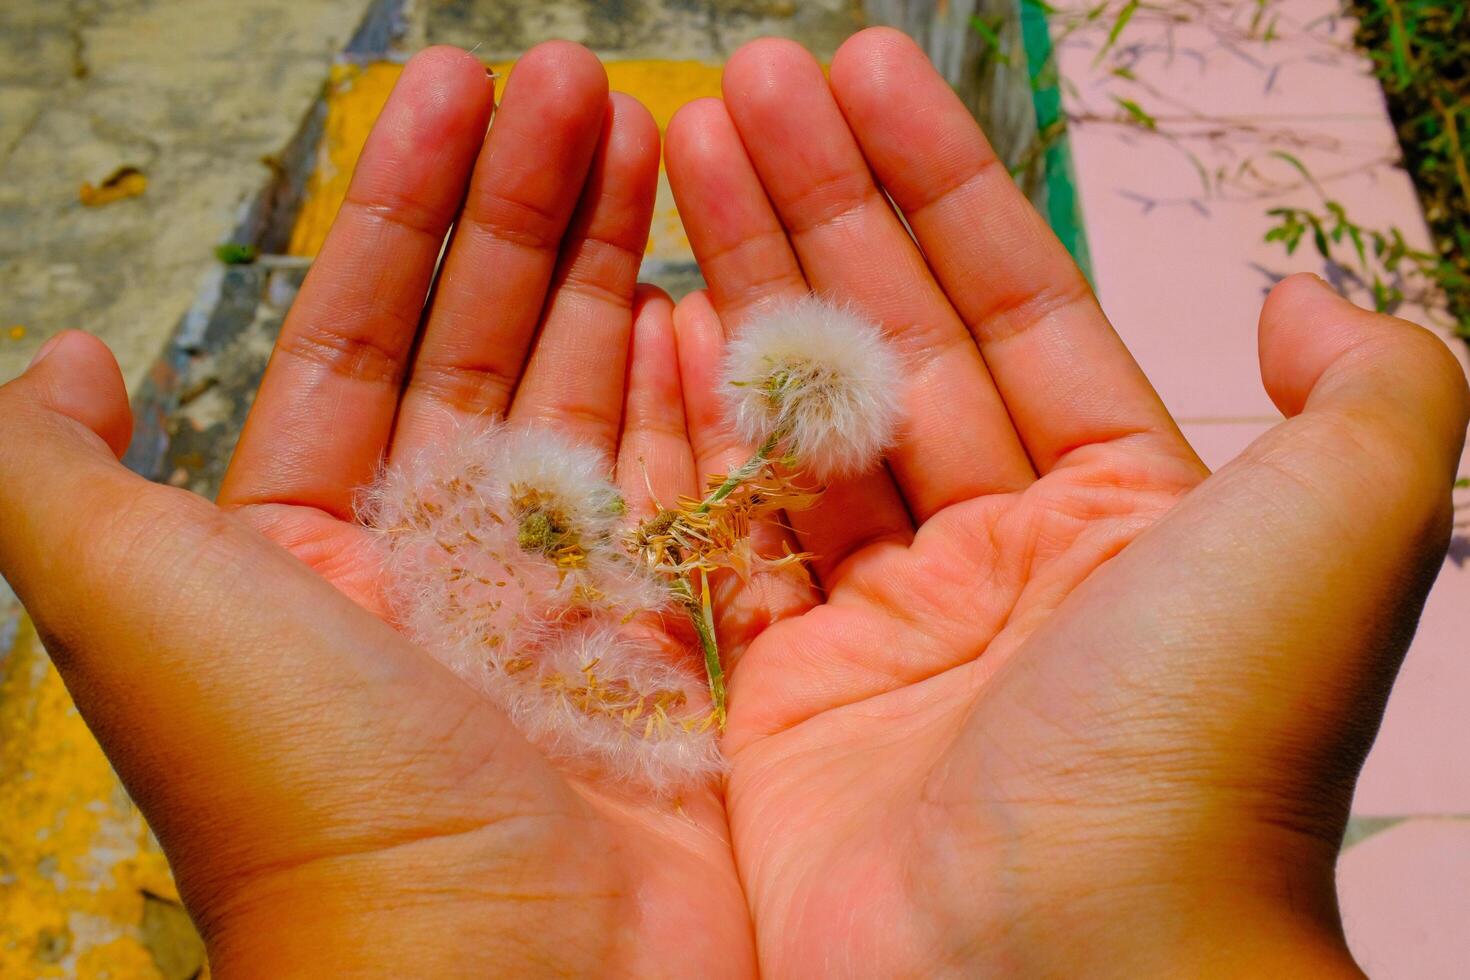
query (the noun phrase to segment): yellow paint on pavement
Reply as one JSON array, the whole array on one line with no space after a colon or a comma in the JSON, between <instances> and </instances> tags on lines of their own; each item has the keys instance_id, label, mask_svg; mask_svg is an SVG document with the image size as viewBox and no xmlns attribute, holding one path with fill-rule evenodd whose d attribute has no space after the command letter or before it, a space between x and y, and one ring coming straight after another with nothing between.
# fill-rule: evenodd
<instances>
[{"instance_id":1,"label":"yellow paint on pavement","mask_svg":"<svg viewBox=\"0 0 1470 980\"><path fill-rule=\"evenodd\" d=\"M144 907L160 900L183 916L166 861L81 718L28 621L23 619L13 648L0 664L0 869L0 977L158 978L166 976L157 960L177 964L180 950L150 951ZM193 951L195 972L203 966L202 947Z\"/></svg>"},{"instance_id":2,"label":"yellow paint on pavement","mask_svg":"<svg viewBox=\"0 0 1470 980\"><path fill-rule=\"evenodd\" d=\"M370 131L402 69L402 65L383 62L364 66L336 65L329 84L327 115L315 170L308 180L305 199L292 235L290 250L293 255L315 256L346 194L350 177ZM611 89L632 95L649 108L662 133L678 108L692 99L720 95L721 66L692 61L615 61L605 64ZM689 248L662 173L648 251L649 256L666 261L689 260ZM508 63L488 66L498 75L497 98L514 66Z\"/></svg>"}]
</instances>

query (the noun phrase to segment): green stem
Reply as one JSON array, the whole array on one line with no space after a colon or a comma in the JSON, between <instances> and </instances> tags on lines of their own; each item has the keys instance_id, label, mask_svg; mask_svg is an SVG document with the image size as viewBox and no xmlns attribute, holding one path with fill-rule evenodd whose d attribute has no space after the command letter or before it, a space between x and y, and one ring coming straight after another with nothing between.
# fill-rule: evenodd
<instances>
[{"instance_id":1,"label":"green stem","mask_svg":"<svg viewBox=\"0 0 1470 980\"><path fill-rule=\"evenodd\" d=\"M719 727L723 730L726 714L726 690L714 621L707 573L700 568L700 594L696 597L692 583L687 575L680 575L675 581L674 591L687 608L698 637L704 659L713 708ZM759 474L768 463L782 437L780 432L771 434L744 464L729 474L695 509L694 513L707 513L713 506L726 498L744 483Z\"/></svg>"},{"instance_id":2,"label":"green stem","mask_svg":"<svg viewBox=\"0 0 1470 980\"><path fill-rule=\"evenodd\" d=\"M706 513L717 503L723 500L742 484L756 475L770 462L770 458L781 438L780 432L770 435L756 451L754 455L738 468L728 474L722 484L713 491L695 509L695 513Z\"/></svg>"},{"instance_id":3,"label":"green stem","mask_svg":"<svg viewBox=\"0 0 1470 980\"><path fill-rule=\"evenodd\" d=\"M701 596L696 600L692 584L687 576L680 576L676 581L675 591L686 606L698 637L704 659L713 709L719 728L723 730L726 714L726 690L713 617L707 577L701 569Z\"/></svg>"},{"instance_id":4,"label":"green stem","mask_svg":"<svg viewBox=\"0 0 1470 980\"><path fill-rule=\"evenodd\" d=\"M1466 157L1459 135L1456 114L1460 109L1453 107L1447 109L1436 94L1430 98L1435 108L1443 118L1445 135L1449 138L1452 151L1449 155L1454 164L1455 172L1466 200L1470 202L1470 168L1467 168Z\"/></svg>"}]
</instances>

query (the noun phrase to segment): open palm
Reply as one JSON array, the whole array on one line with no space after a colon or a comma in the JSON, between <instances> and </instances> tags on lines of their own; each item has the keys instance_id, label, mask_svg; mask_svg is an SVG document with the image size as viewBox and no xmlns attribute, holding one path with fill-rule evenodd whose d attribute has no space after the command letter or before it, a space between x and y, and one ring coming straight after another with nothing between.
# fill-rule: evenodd
<instances>
[{"instance_id":1,"label":"open palm","mask_svg":"<svg viewBox=\"0 0 1470 980\"><path fill-rule=\"evenodd\" d=\"M494 706L388 627L380 555L354 514L355 497L381 466L488 415L554 426L603 451L634 512L695 489L687 442L670 447L657 425L662 405L679 403L670 300L635 283L653 209L660 145L652 117L631 98L609 95L602 66L583 47L551 42L521 59L488 135L494 87L480 63L462 51L433 48L411 61L370 137L341 212L286 321L216 505L130 475L115 463L131 423L116 366L98 342L64 334L55 354L6 391L5 485L31 488L25 499L5 494L3 568L32 612L80 707L163 843L218 975L358 974L441 975L494 971L748 976L754 969L749 919L736 878L718 786L656 803L563 776L525 742ZM66 566L44 559L63 540Z\"/></svg>"},{"instance_id":2,"label":"open palm","mask_svg":"<svg viewBox=\"0 0 1470 980\"><path fill-rule=\"evenodd\" d=\"M409 67L366 147L344 207L283 331L219 500L368 609L383 613L381 565L373 537L355 519L353 498L385 457L391 464L448 435L448 427L495 416L551 426L603 451L635 515L695 490L687 448L668 445L657 421L679 394L668 297L636 284L656 191L659 139L653 120L635 100L607 94L606 77L593 55L578 46L552 43L531 51L520 62L482 148L491 87L473 58L452 50L431 51ZM579 972L598 966L636 973L750 971L749 925L735 876L719 793L711 786L686 795L673 806L575 780L541 789L542 800L500 801L513 818L552 822L520 859L571 873L535 900L573 908L527 914L526 947L548 967ZM459 847L470 878L489 878L504 857L475 842ZM419 316L442 238L455 225L426 311ZM584 895L600 880L606 912L587 914ZM482 753L471 732L456 753ZM497 915L470 905L454 918Z\"/></svg>"},{"instance_id":3,"label":"open palm","mask_svg":"<svg viewBox=\"0 0 1470 980\"><path fill-rule=\"evenodd\" d=\"M821 596L787 597L751 638L732 673L727 806L763 968L776 975L1067 974L1244 966L1289 954L1300 969L1346 968L1330 876L1352 786L1417 605L1443 554L1448 486L1464 429L1464 381L1444 345L1421 330L1355 310L1309 279L1281 287L1263 316L1263 370L1273 398L1294 419L1202 487L1208 474L1109 325L1076 267L1019 192L963 107L908 37L879 29L848 40L825 75L808 53L785 41L755 42L730 60L723 97L686 106L670 126L666 159L681 213L710 287L675 312L690 434L706 472L742 456L719 427L714 371L723 338L763 305L812 290L842 298L885 327L906 354L908 426L884 471L832 488L815 510L788 515L795 546L813 553ZM1436 426L1365 410L1331 389L1372 350L1385 376L1412 371ZM1345 581L1341 570L1362 562L1415 584L1387 605L1379 582ZM1241 932L1241 923L1270 922L1265 933ZM1365 522L1342 535L1350 511Z\"/></svg>"},{"instance_id":4,"label":"open palm","mask_svg":"<svg viewBox=\"0 0 1470 980\"><path fill-rule=\"evenodd\" d=\"M880 30L850 40L825 77L794 45L759 41L730 62L724 100L693 103L671 125L666 163L709 288L679 305L634 284L652 207L657 138L646 112L615 96L589 53L549 44L522 58L487 141L492 89L473 58L438 48L412 61L367 146L343 211L292 310L216 506L125 473L116 463L130 424L117 368L97 342L75 333L0 395L0 568L28 605L79 705L164 844L219 975L353 974L896 975L1190 971L1187 964L1289 974L1347 966L1331 892L1332 860L1353 779L1445 538L1450 474L1465 429L1465 382L1437 339L1400 322L1358 311L1300 279L1277 290L1262 320L1263 374L1287 421L1217 476L1207 475L1098 309L1084 281L992 156L974 123L908 40ZM811 580L779 572L721 586L720 635L730 656L729 780L672 804L639 800L556 772L486 701L385 624L376 560L353 516L354 496L382 464L486 413L548 422L603 450L635 512L697 489L696 475L724 471L744 456L721 423L715 371L723 338L755 308L811 289L840 295L882 324L906 352L906 429L885 470L832 487L819 506L759 531L815 553Z\"/></svg>"}]
</instances>

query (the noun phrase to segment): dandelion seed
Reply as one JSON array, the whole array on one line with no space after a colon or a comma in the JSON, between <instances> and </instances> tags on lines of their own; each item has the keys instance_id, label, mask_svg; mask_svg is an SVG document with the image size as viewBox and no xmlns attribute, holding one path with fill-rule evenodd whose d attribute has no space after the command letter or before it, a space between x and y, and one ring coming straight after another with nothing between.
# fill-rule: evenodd
<instances>
[{"instance_id":1,"label":"dandelion seed","mask_svg":"<svg viewBox=\"0 0 1470 980\"><path fill-rule=\"evenodd\" d=\"M713 731L705 722L711 712L701 696L701 680L672 663L665 652L606 621L593 620L551 636L524 659L529 665L513 675L503 671L485 673L484 687L536 746L576 770L643 788L663 797L684 790L720 772L723 766Z\"/></svg>"},{"instance_id":2,"label":"dandelion seed","mask_svg":"<svg viewBox=\"0 0 1470 980\"><path fill-rule=\"evenodd\" d=\"M662 794L683 790L719 771L721 763L700 680L628 625L638 614L663 609L671 600L670 584L628 551L622 500L605 476L602 456L549 431L490 424L468 428L389 471L364 497L360 510L364 523L380 532L389 597L403 631L497 703L531 741L572 769Z\"/></svg>"},{"instance_id":3,"label":"dandelion seed","mask_svg":"<svg viewBox=\"0 0 1470 980\"><path fill-rule=\"evenodd\" d=\"M389 469L366 495L360 508L364 522L382 532L390 601L405 632L457 669L486 659L489 640L512 651L534 641L557 624L597 612L626 615L667 605L668 589L628 557L621 538L623 506L618 492L606 477L602 455L552 431L493 424L461 427L452 437Z\"/></svg>"},{"instance_id":4,"label":"dandelion seed","mask_svg":"<svg viewBox=\"0 0 1470 980\"><path fill-rule=\"evenodd\" d=\"M750 321L727 347L723 370L729 419L738 433L750 443L783 447L809 474L823 481L860 472L873 466L893 441L900 410L901 367L899 357L878 327L853 313L810 295L776 308Z\"/></svg>"}]
</instances>

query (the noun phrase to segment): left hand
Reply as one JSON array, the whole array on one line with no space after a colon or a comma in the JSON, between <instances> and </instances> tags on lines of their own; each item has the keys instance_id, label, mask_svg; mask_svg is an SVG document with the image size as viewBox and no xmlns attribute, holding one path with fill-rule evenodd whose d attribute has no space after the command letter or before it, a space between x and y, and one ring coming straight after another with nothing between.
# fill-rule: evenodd
<instances>
[{"instance_id":1,"label":"left hand","mask_svg":"<svg viewBox=\"0 0 1470 980\"><path fill-rule=\"evenodd\" d=\"M207 942L213 976L585 974L744 976L754 971L750 923L733 864L717 786L687 795L680 810L565 776L529 745L492 703L383 623L379 562L352 502L382 463L485 413L546 422L603 451L634 510L693 489L693 465L682 430L669 298L635 284L653 204L659 141L652 117L629 97L608 95L605 72L585 48L551 42L520 60L487 140L493 89L481 63L460 50L432 48L410 61L367 145L341 212L289 315L216 506L184 491L148 483L117 464L132 427L118 366L96 338L69 331L25 375L0 389L0 569L25 603L80 710L165 848L187 907ZM419 323L441 242L456 224L422 332Z\"/></svg>"}]
</instances>

